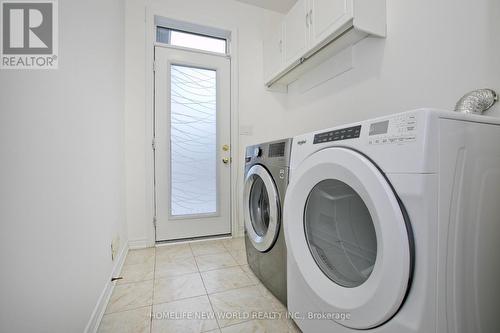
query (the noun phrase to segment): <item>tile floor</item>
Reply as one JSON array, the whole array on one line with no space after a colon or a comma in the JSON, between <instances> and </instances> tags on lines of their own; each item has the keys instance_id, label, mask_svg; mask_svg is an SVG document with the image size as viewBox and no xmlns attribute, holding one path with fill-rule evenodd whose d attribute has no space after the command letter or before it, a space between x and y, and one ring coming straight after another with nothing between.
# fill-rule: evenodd
<instances>
[{"instance_id":1,"label":"tile floor","mask_svg":"<svg viewBox=\"0 0 500 333\"><path fill-rule=\"evenodd\" d=\"M293 322L285 317L286 309L259 281L247 265L244 238L233 238L162 246L146 249L129 251L122 272L123 279L117 281L112 295L99 328L99 332L141 333L174 332L300 332Z\"/></svg>"}]
</instances>

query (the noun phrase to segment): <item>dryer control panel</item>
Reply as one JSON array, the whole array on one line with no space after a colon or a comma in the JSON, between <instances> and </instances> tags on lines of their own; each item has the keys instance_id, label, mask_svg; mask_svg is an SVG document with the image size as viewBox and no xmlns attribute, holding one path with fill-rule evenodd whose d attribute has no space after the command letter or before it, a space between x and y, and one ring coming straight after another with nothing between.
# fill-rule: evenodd
<instances>
[{"instance_id":1,"label":"dryer control panel","mask_svg":"<svg viewBox=\"0 0 500 333\"><path fill-rule=\"evenodd\" d=\"M389 119L377 122L371 123L369 127L368 140L368 145L389 144L401 144L417 140L416 139L417 125L417 119L415 114L401 114Z\"/></svg>"}]
</instances>

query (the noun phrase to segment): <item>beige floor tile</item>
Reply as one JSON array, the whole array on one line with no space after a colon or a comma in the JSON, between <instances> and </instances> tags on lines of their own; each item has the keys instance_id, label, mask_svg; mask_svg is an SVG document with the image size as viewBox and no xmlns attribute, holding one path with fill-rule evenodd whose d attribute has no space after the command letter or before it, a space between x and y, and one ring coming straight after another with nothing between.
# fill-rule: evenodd
<instances>
[{"instance_id":1,"label":"beige floor tile","mask_svg":"<svg viewBox=\"0 0 500 333\"><path fill-rule=\"evenodd\" d=\"M276 311L274 309L267 299L263 297L257 286L251 286L209 295L214 310L219 318L218 320L220 327L225 327L230 325L247 321L257 312L271 313Z\"/></svg>"},{"instance_id":2,"label":"beige floor tile","mask_svg":"<svg viewBox=\"0 0 500 333\"><path fill-rule=\"evenodd\" d=\"M289 332L294 333L302 333L302 332L298 326L295 323L292 319L288 319L287 323L288 323L289 328Z\"/></svg>"},{"instance_id":3,"label":"beige floor tile","mask_svg":"<svg viewBox=\"0 0 500 333\"><path fill-rule=\"evenodd\" d=\"M158 304L153 306L152 333L189 332L206 332L219 329L213 313L209 300L207 296L200 296L198 297L190 298L167 303ZM172 318L173 314L178 317Z\"/></svg>"},{"instance_id":4,"label":"beige floor tile","mask_svg":"<svg viewBox=\"0 0 500 333\"><path fill-rule=\"evenodd\" d=\"M256 283L260 283L260 281L258 277L256 276L248 265L242 265L241 267L244 272L245 272L252 282Z\"/></svg>"},{"instance_id":5,"label":"beige floor tile","mask_svg":"<svg viewBox=\"0 0 500 333\"><path fill-rule=\"evenodd\" d=\"M206 293L203 282L199 273L195 273L193 274L187 274L179 276L163 278L155 280L154 289L154 297L153 302L154 304L163 303L196 296L205 295Z\"/></svg>"},{"instance_id":6,"label":"beige floor tile","mask_svg":"<svg viewBox=\"0 0 500 333\"><path fill-rule=\"evenodd\" d=\"M236 237L238 238L234 238L226 239L222 241L224 246L231 252L232 251L244 251L245 249L245 242L244 237Z\"/></svg>"},{"instance_id":7,"label":"beige floor tile","mask_svg":"<svg viewBox=\"0 0 500 333\"><path fill-rule=\"evenodd\" d=\"M136 264L123 266L120 276L124 279L117 280L117 284L122 284L127 283L144 281L148 280L152 280L154 277L154 262L150 261L140 264Z\"/></svg>"},{"instance_id":8,"label":"beige floor tile","mask_svg":"<svg viewBox=\"0 0 500 333\"><path fill-rule=\"evenodd\" d=\"M177 276L185 274L193 273L198 272L198 268L195 261L194 257L178 258L173 258L156 257L155 275L155 279L160 278L171 276Z\"/></svg>"},{"instance_id":9,"label":"beige floor tile","mask_svg":"<svg viewBox=\"0 0 500 333\"><path fill-rule=\"evenodd\" d=\"M175 244L159 246L156 249L156 256L162 259L167 259L185 258L193 256L190 245L186 243L182 244Z\"/></svg>"},{"instance_id":10,"label":"beige floor tile","mask_svg":"<svg viewBox=\"0 0 500 333\"><path fill-rule=\"evenodd\" d=\"M141 282L124 284L115 286L113 293L106 309L106 313L110 313L132 309L147 306L152 304L153 288L153 280Z\"/></svg>"},{"instance_id":11,"label":"beige floor tile","mask_svg":"<svg viewBox=\"0 0 500 333\"><path fill-rule=\"evenodd\" d=\"M245 250L241 251L232 250L234 251L230 252L231 255L239 265L246 265L248 264L247 259L246 252Z\"/></svg>"},{"instance_id":12,"label":"beige floor tile","mask_svg":"<svg viewBox=\"0 0 500 333\"><path fill-rule=\"evenodd\" d=\"M221 240L217 240L215 241L203 241L192 243L190 245L194 255L197 256L222 253L228 252L227 251L223 244Z\"/></svg>"},{"instance_id":13,"label":"beige floor tile","mask_svg":"<svg viewBox=\"0 0 500 333\"><path fill-rule=\"evenodd\" d=\"M291 330L287 323L287 321L283 319L276 319L272 320L271 319L267 320L253 320L234 325L228 327L222 328L222 333L283 333L290 332Z\"/></svg>"},{"instance_id":14,"label":"beige floor tile","mask_svg":"<svg viewBox=\"0 0 500 333\"><path fill-rule=\"evenodd\" d=\"M125 265L142 264L150 262L154 262L155 253L155 249L153 248L145 248L147 249L129 250L124 264Z\"/></svg>"},{"instance_id":15,"label":"beige floor tile","mask_svg":"<svg viewBox=\"0 0 500 333\"><path fill-rule=\"evenodd\" d=\"M229 268L204 272L201 273L206 289L209 294L252 285L254 284L248 277L244 271L239 267L233 267Z\"/></svg>"},{"instance_id":16,"label":"beige floor tile","mask_svg":"<svg viewBox=\"0 0 500 333\"><path fill-rule=\"evenodd\" d=\"M260 282L257 286L264 298L266 298L276 311L282 312L286 312L287 310L285 306L262 284Z\"/></svg>"},{"instance_id":17,"label":"beige floor tile","mask_svg":"<svg viewBox=\"0 0 500 333\"><path fill-rule=\"evenodd\" d=\"M151 306L147 306L136 309L113 313L104 315L99 326L98 333L150 333L151 311Z\"/></svg>"},{"instance_id":18,"label":"beige floor tile","mask_svg":"<svg viewBox=\"0 0 500 333\"><path fill-rule=\"evenodd\" d=\"M228 252L216 254L200 256L195 257L198 267L200 271L205 271L218 269L230 267L239 265L237 263Z\"/></svg>"}]
</instances>

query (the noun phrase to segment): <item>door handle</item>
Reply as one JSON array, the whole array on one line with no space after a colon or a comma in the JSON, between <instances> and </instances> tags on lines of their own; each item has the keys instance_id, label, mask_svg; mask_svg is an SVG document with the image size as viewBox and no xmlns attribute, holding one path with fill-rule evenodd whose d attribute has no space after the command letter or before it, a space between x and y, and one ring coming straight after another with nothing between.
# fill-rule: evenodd
<instances>
[{"instance_id":1,"label":"door handle","mask_svg":"<svg viewBox=\"0 0 500 333\"><path fill-rule=\"evenodd\" d=\"M222 158L222 162L225 164L229 164L230 162L230 158L229 158L225 157L227 158Z\"/></svg>"}]
</instances>

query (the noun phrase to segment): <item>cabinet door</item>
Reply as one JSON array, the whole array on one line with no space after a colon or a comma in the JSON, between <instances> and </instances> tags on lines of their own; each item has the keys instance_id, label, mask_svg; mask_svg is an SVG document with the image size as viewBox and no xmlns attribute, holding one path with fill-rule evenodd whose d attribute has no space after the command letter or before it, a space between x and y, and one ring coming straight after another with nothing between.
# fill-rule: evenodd
<instances>
[{"instance_id":1,"label":"cabinet door","mask_svg":"<svg viewBox=\"0 0 500 333\"><path fill-rule=\"evenodd\" d=\"M305 52L307 47L308 23L309 25L306 15L307 13L306 0L298 0L297 2L287 14L284 20L284 43L285 65L287 66L299 59Z\"/></svg>"},{"instance_id":2,"label":"cabinet door","mask_svg":"<svg viewBox=\"0 0 500 333\"><path fill-rule=\"evenodd\" d=\"M276 74L282 69L283 61L283 54L282 50L283 42L283 24L281 21L273 30L271 34L267 36L263 43L264 61L264 80L267 82Z\"/></svg>"},{"instance_id":3,"label":"cabinet door","mask_svg":"<svg viewBox=\"0 0 500 333\"><path fill-rule=\"evenodd\" d=\"M313 47L331 37L333 33L340 29L344 25L350 21L353 17L352 0L310 0L309 13L309 23L311 31L310 36L311 39L309 47Z\"/></svg>"}]
</instances>

